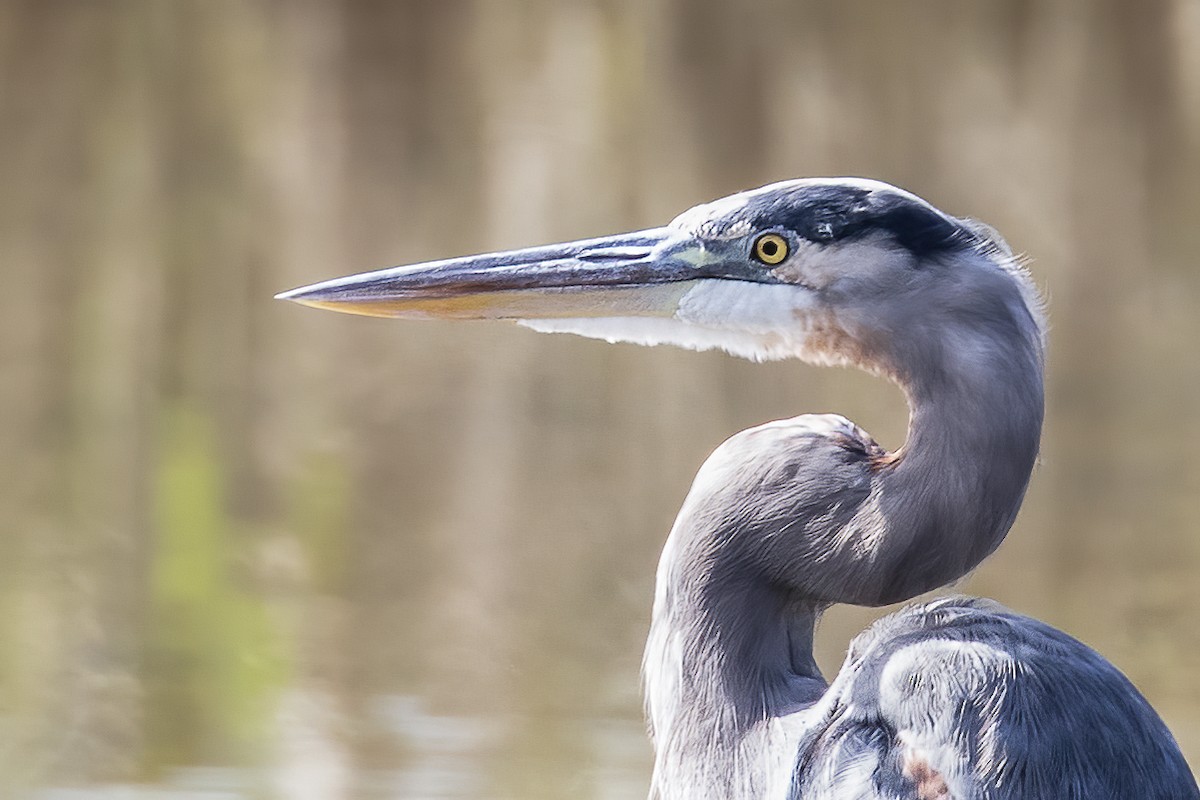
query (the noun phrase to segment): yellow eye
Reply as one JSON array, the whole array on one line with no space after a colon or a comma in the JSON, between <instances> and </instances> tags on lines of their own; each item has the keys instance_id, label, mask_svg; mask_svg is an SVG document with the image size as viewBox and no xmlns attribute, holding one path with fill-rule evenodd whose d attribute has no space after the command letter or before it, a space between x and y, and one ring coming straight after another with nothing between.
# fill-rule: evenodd
<instances>
[{"instance_id":1,"label":"yellow eye","mask_svg":"<svg viewBox=\"0 0 1200 800\"><path fill-rule=\"evenodd\" d=\"M780 264L788 255L788 243L782 236L772 233L762 235L755 240L753 250L755 258L768 265Z\"/></svg>"}]
</instances>

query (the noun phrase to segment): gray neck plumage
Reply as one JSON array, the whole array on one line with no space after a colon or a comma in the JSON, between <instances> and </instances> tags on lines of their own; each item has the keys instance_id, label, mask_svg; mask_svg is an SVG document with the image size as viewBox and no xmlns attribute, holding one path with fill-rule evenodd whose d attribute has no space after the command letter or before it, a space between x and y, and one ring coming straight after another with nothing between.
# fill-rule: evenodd
<instances>
[{"instance_id":1,"label":"gray neck plumage","mask_svg":"<svg viewBox=\"0 0 1200 800\"><path fill-rule=\"evenodd\" d=\"M945 330L930 332L927 344L909 329L903 353L885 353L887 372L903 385L910 402L910 430L904 447L884 455L868 442L854 474L861 476L862 491L821 495L822 482L804 479L806 463L827 471L826 450L802 453L792 468L794 487L779 488L754 471L755 459L717 451L703 469L671 532L659 565L653 619L644 662L647 703L656 750L653 798L772 797L789 781L806 715L794 713L815 704L827 687L812 657L813 628L820 611L832 603L879 605L903 601L963 577L993 551L1013 524L1036 459L1043 413L1042 352L1036 321L1020 314L966 327L948 342ZM791 491L784 508L795 516L765 511L757 528L742 514L727 515L724 502L707 500L717 486L748 505ZM834 438L814 436L829 451L842 447Z\"/></svg>"}]
</instances>

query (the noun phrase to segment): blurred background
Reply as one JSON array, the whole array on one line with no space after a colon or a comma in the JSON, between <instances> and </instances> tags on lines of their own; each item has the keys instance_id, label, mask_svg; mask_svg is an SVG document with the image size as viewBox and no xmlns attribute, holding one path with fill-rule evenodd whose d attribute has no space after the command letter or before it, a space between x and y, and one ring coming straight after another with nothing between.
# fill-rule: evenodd
<instances>
[{"instance_id":1,"label":"blurred background","mask_svg":"<svg viewBox=\"0 0 1200 800\"><path fill-rule=\"evenodd\" d=\"M271 300L276 291L365 268L654 226L701 201L787 177L848 174L894 181L953 213L986 219L1025 255L1050 307L1049 404L1042 459L1023 512L1003 548L957 589L990 596L1073 633L1124 669L1164 716L1193 765L1200 764L1200 458L1200 269L1200 3L1195 0L916 3L651 0L5 2L0 7L0 784L4 796L44 798L627 798L644 796L650 758L640 707L638 669L658 551L697 466L727 434L769 419L807 412L843 412L892 448L903 441L907 412L898 390L859 373L542 335L498 324L402 323L329 314ZM834 609L819 630L820 663L834 674L851 635L884 610Z\"/></svg>"}]
</instances>

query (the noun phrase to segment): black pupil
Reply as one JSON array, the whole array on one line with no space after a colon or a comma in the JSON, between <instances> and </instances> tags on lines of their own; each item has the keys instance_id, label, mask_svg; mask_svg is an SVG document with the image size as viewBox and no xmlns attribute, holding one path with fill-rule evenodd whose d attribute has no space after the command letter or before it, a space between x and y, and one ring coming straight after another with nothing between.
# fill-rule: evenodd
<instances>
[{"instance_id":1,"label":"black pupil","mask_svg":"<svg viewBox=\"0 0 1200 800\"><path fill-rule=\"evenodd\" d=\"M763 254L769 257L772 257L776 255L778 251L778 243L772 240L763 241L761 248Z\"/></svg>"}]
</instances>

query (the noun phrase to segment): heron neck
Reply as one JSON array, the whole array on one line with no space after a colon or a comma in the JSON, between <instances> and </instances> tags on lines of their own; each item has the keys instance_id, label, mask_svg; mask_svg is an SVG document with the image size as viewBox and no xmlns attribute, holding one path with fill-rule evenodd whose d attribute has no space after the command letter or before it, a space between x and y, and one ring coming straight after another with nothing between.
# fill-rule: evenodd
<instances>
[{"instance_id":1,"label":"heron neck","mask_svg":"<svg viewBox=\"0 0 1200 800\"><path fill-rule=\"evenodd\" d=\"M812 655L814 626L820 610L834 603L879 605L907 600L964 576L999 544L1014 520L1036 459L1043 413L1041 348L1035 329L1005 319L990 329L954 331L949 339L959 347L945 348L945 328L922 349L918 330L906 340L910 349L891 362L910 402L909 438L900 450L879 458L873 444L856 449L843 428L824 433L830 422L767 425L729 440L742 445L718 450L701 471L669 537L659 565L654 612L644 663L647 703L656 750L654 796L664 799L697 797L768 798L790 779L797 748L816 714L809 711L827 689ZM782 455L771 443L800 449Z\"/></svg>"},{"instance_id":2,"label":"heron neck","mask_svg":"<svg viewBox=\"0 0 1200 800\"><path fill-rule=\"evenodd\" d=\"M819 700L827 686L812 656L813 639L819 608L759 582L736 579L699 582L661 568L653 622L645 656L646 699L656 755L651 797L660 800L682 800L699 797L756 798L779 796L791 779L796 748L803 730L799 713Z\"/></svg>"},{"instance_id":3,"label":"heron neck","mask_svg":"<svg viewBox=\"0 0 1200 800\"><path fill-rule=\"evenodd\" d=\"M948 584L966 575L999 545L1015 520L1037 458L1043 415L1043 381L1040 346L1023 336L997 347L994 334L987 335L988 348L964 348L949 355L937 370L923 370L921 378L903 381L911 409L908 441L879 467L876 498L864 512L864 525L873 530L872 575L863 577L864 596L838 600L867 605L896 603Z\"/></svg>"}]
</instances>

